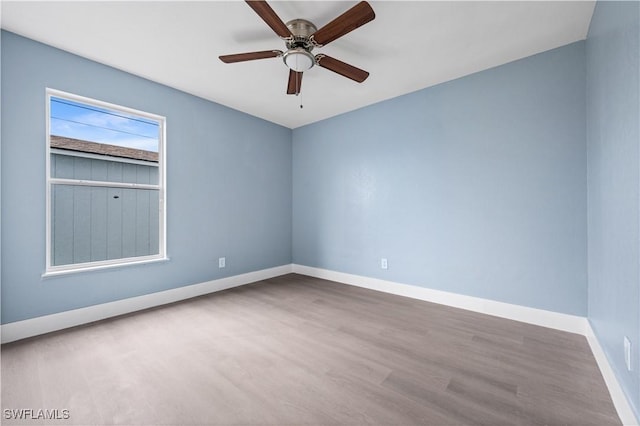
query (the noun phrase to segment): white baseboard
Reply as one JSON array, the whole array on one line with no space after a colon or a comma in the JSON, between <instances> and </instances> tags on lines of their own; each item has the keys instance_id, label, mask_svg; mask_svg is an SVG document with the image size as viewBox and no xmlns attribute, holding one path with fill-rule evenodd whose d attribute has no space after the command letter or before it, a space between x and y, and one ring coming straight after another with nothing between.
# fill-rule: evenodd
<instances>
[{"instance_id":1,"label":"white baseboard","mask_svg":"<svg viewBox=\"0 0 640 426\"><path fill-rule=\"evenodd\" d=\"M585 335L587 321L585 317L560 313L501 302L475 297L383 280L306 266L293 264L292 272L379 291L445 305L499 317L515 320L545 327Z\"/></svg>"},{"instance_id":2,"label":"white baseboard","mask_svg":"<svg viewBox=\"0 0 640 426\"><path fill-rule=\"evenodd\" d=\"M628 401L621 387L604 351L601 346L590 324L587 321L587 327L585 335L587 339L608 389L618 414L623 425L628 426L636 426L639 424Z\"/></svg>"},{"instance_id":3,"label":"white baseboard","mask_svg":"<svg viewBox=\"0 0 640 426\"><path fill-rule=\"evenodd\" d=\"M527 307L420 287L372 278L301 265L292 264L292 272L300 274L398 295L445 305L532 324L583 335L586 337L602 374L619 417L624 425L638 425L638 422L609 362L592 329L587 318Z\"/></svg>"},{"instance_id":4,"label":"white baseboard","mask_svg":"<svg viewBox=\"0 0 640 426\"><path fill-rule=\"evenodd\" d=\"M2 324L0 331L2 344L42 334L88 323L120 315L179 301L219 291L286 274L291 272L291 264L261 270L168 290L111 302L10 323Z\"/></svg>"}]
</instances>

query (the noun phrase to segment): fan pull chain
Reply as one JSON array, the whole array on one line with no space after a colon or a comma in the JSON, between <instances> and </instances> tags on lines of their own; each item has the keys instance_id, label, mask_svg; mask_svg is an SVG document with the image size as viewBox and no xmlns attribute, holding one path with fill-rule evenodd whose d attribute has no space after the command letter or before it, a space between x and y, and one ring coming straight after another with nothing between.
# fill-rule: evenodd
<instances>
[{"instance_id":1,"label":"fan pull chain","mask_svg":"<svg viewBox=\"0 0 640 426\"><path fill-rule=\"evenodd\" d=\"M297 72L296 74L296 86L298 89L297 97L298 96L299 96L300 102L300 109L303 109L302 98L301 92L299 88L300 88L299 78L299 74Z\"/></svg>"}]
</instances>

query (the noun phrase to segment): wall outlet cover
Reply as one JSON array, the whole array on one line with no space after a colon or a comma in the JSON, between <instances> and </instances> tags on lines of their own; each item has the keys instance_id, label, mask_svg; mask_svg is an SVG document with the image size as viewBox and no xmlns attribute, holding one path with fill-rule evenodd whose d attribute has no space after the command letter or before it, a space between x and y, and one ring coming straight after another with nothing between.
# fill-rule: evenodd
<instances>
[{"instance_id":1,"label":"wall outlet cover","mask_svg":"<svg viewBox=\"0 0 640 426\"><path fill-rule=\"evenodd\" d=\"M217 260L219 260L219 268L224 268L226 265L226 259L225 257L221 257Z\"/></svg>"},{"instance_id":2,"label":"wall outlet cover","mask_svg":"<svg viewBox=\"0 0 640 426\"><path fill-rule=\"evenodd\" d=\"M625 363L628 371L631 371L631 343L628 337L624 335L624 351Z\"/></svg>"}]
</instances>

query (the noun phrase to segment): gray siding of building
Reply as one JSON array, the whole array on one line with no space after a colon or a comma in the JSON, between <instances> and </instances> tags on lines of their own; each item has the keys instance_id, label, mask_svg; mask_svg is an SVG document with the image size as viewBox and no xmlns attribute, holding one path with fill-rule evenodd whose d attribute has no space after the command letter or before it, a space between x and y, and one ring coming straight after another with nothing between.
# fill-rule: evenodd
<instances>
[{"instance_id":1,"label":"gray siding of building","mask_svg":"<svg viewBox=\"0 0 640 426\"><path fill-rule=\"evenodd\" d=\"M65 185L52 185L52 266L150 255L159 253L159 190ZM131 164L123 161L94 159L58 154L51 154L51 177L58 178L148 184L158 184L158 167L154 165Z\"/></svg>"}]
</instances>

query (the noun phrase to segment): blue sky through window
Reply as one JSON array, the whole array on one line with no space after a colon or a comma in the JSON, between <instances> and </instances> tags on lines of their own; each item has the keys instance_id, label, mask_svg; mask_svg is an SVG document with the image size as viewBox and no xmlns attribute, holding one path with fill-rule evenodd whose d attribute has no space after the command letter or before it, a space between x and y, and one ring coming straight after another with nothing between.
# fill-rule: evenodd
<instances>
[{"instance_id":1,"label":"blue sky through window","mask_svg":"<svg viewBox=\"0 0 640 426\"><path fill-rule=\"evenodd\" d=\"M65 137L120 146L149 151L158 152L159 128L159 123L151 119L114 110L77 102L67 99L52 96L50 107L50 134Z\"/></svg>"}]
</instances>

